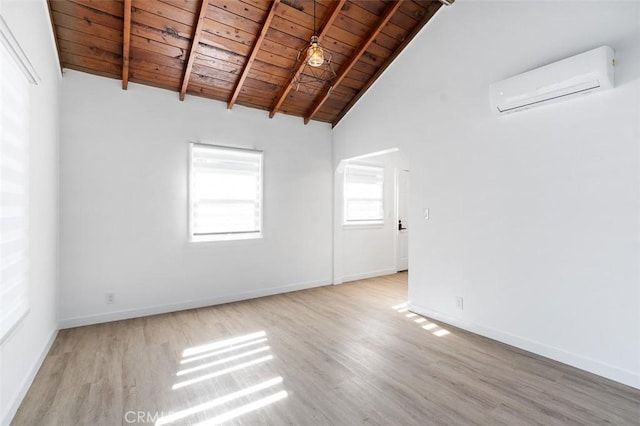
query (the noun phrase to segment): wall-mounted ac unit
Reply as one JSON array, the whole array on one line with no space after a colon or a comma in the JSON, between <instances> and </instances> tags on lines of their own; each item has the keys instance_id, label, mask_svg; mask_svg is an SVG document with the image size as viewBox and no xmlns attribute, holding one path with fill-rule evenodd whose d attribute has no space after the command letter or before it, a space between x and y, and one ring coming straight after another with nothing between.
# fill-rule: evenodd
<instances>
[{"instance_id":1,"label":"wall-mounted ac unit","mask_svg":"<svg viewBox=\"0 0 640 426\"><path fill-rule=\"evenodd\" d=\"M607 46L603 46L515 76L490 85L490 101L492 109L499 114L510 113L566 99L583 94L606 89L613 88L614 84L614 54L613 49Z\"/></svg>"}]
</instances>

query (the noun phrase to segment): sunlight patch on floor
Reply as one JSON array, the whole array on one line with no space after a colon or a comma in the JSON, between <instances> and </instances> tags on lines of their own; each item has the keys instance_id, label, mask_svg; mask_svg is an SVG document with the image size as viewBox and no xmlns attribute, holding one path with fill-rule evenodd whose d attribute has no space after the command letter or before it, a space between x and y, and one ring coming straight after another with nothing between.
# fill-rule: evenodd
<instances>
[{"instance_id":1,"label":"sunlight patch on floor","mask_svg":"<svg viewBox=\"0 0 640 426\"><path fill-rule=\"evenodd\" d=\"M286 398L289 394L285 391L281 391L269 396L231 410L206 421L197 424L194 426L214 426L248 413L269 405L279 400Z\"/></svg>"},{"instance_id":2,"label":"sunlight patch on floor","mask_svg":"<svg viewBox=\"0 0 640 426\"><path fill-rule=\"evenodd\" d=\"M428 330L435 330L431 333L437 337L441 337L450 334L449 331L432 322L428 322L427 319L413 312L409 312L408 303L404 302L393 306L390 308L401 314L407 313L404 316L407 318L412 319L415 323L420 325L423 329Z\"/></svg>"},{"instance_id":3,"label":"sunlight patch on floor","mask_svg":"<svg viewBox=\"0 0 640 426\"><path fill-rule=\"evenodd\" d=\"M180 376L191 373L197 371L205 369L239 359L248 357L255 354L267 351L271 348L269 346L265 346L260 348L241 353L242 354L235 355L193 367L178 371L176 375Z\"/></svg>"},{"instance_id":4,"label":"sunlight patch on floor","mask_svg":"<svg viewBox=\"0 0 640 426\"><path fill-rule=\"evenodd\" d=\"M208 352L217 349L235 345L236 344L264 337L266 336L266 333L263 331L258 332L223 340L210 343L190 348L184 350L182 356L185 357L189 357L200 354L204 352Z\"/></svg>"},{"instance_id":5,"label":"sunlight patch on floor","mask_svg":"<svg viewBox=\"0 0 640 426\"><path fill-rule=\"evenodd\" d=\"M268 355L263 357L230 367L211 373L188 380L177 383L173 385L172 390L180 389L180 388L217 377L252 366L257 364L271 360L273 357L272 355Z\"/></svg>"},{"instance_id":6,"label":"sunlight patch on floor","mask_svg":"<svg viewBox=\"0 0 640 426\"><path fill-rule=\"evenodd\" d=\"M257 340L250 341L246 343L235 345L230 346L224 349L206 353L181 360L179 364L184 364L216 356L220 354L231 352L241 348L252 346L261 343L268 341L266 338L257 339Z\"/></svg>"},{"instance_id":7,"label":"sunlight patch on floor","mask_svg":"<svg viewBox=\"0 0 640 426\"><path fill-rule=\"evenodd\" d=\"M249 370L248 382L256 382L255 378L264 373L266 367L258 367L272 360L271 346L267 345L268 340L265 330L191 347L183 350L179 366L189 364L188 368L178 369L176 377L185 379L174 383L171 389L175 391L200 383L206 386L206 395L220 387L228 388L230 383L245 383L242 378L248 373L240 373ZM240 389L207 401L172 412L157 419L155 426L168 425L196 415L200 417L191 418L189 424L200 421L199 425L216 425L230 420L267 406L288 396L287 390L282 389L283 378L279 376L256 384L240 385ZM231 375L219 382L214 380L225 375ZM198 394L200 387L188 391ZM207 381L213 381L210 385Z\"/></svg>"},{"instance_id":8,"label":"sunlight patch on floor","mask_svg":"<svg viewBox=\"0 0 640 426\"><path fill-rule=\"evenodd\" d=\"M160 418L156 421L155 425L160 426L165 425L190 416L197 413L213 408L247 395L263 390L281 383L283 381L282 377L277 377L255 385L215 399L180 411Z\"/></svg>"}]
</instances>

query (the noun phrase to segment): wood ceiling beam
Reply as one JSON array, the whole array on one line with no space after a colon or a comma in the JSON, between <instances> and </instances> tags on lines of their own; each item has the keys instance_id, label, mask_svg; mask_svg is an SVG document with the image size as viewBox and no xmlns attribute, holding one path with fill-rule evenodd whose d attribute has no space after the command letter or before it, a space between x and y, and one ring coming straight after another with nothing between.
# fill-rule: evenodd
<instances>
[{"instance_id":1,"label":"wood ceiling beam","mask_svg":"<svg viewBox=\"0 0 640 426\"><path fill-rule=\"evenodd\" d=\"M331 86L327 87L324 93L318 100L307 115L303 118L306 125L317 113L319 111L330 96L333 88L339 85L364 53L370 46L402 4L402 0L396 0L387 7L383 15L376 26L370 32L368 36L348 62L342 67L339 74Z\"/></svg>"},{"instance_id":2,"label":"wood ceiling beam","mask_svg":"<svg viewBox=\"0 0 640 426\"><path fill-rule=\"evenodd\" d=\"M290 91L293 87L293 82L300 77L299 76L303 69L304 61L301 61L295 72L289 79L287 83L283 88L270 112L269 117L272 118L279 110L286 99ZM320 31L317 35L320 43L338 16L347 0L340 0L333 2L332 7L323 23Z\"/></svg>"},{"instance_id":3,"label":"wood ceiling beam","mask_svg":"<svg viewBox=\"0 0 640 426\"><path fill-rule=\"evenodd\" d=\"M200 38L204 24L207 9L209 4L209 0L202 0L201 6L198 17L188 54L187 65L186 65L183 78L179 96L180 100L184 101L186 92L189 84L192 69L196 55L195 54L198 47Z\"/></svg>"},{"instance_id":4,"label":"wood ceiling beam","mask_svg":"<svg viewBox=\"0 0 640 426\"><path fill-rule=\"evenodd\" d=\"M275 13L280 3L280 0L274 0L263 23L261 30L253 45L249 56L245 64L231 96L228 102L228 110L232 109L235 103L250 69L260 49L268 30L275 15Z\"/></svg>"},{"instance_id":5,"label":"wood ceiling beam","mask_svg":"<svg viewBox=\"0 0 640 426\"><path fill-rule=\"evenodd\" d=\"M351 100L343 109L332 123L332 128L336 126L339 122L383 73L389 66L406 47L427 23L431 19L444 3L433 2L425 14L403 41L400 45L393 53L368 81L364 86Z\"/></svg>"},{"instance_id":6,"label":"wood ceiling beam","mask_svg":"<svg viewBox=\"0 0 640 426\"><path fill-rule=\"evenodd\" d=\"M130 50L131 22L132 0L124 0L124 15L123 38L123 50L122 59L123 63L122 70L122 86L123 90L126 90L128 86L129 76Z\"/></svg>"}]
</instances>

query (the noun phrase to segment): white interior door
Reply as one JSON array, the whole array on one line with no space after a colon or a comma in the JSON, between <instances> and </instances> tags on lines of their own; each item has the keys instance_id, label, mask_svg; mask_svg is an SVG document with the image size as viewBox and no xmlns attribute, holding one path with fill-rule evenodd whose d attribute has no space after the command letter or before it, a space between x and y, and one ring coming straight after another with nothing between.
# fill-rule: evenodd
<instances>
[{"instance_id":1,"label":"white interior door","mask_svg":"<svg viewBox=\"0 0 640 426\"><path fill-rule=\"evenodd\" d=\"M397 271L403 271L408 270L408 234L409 230L408 213L409 187L409 170L400 170L398 176L398 186L397 190L398 202L398 220L397 243L397 258L396 267Z\"/></svg>"}]
</instances>

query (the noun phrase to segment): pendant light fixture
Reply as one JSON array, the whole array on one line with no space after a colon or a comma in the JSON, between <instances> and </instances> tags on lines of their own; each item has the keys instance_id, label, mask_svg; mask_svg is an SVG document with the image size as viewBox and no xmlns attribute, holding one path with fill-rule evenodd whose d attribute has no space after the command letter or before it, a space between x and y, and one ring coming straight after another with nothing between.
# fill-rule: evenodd
<instances>
[{"instance_id":1,"label":"pendant light fixture","mask_svg":"<svg viewBox=\"0 0 640 426\"><path fill-rule=\"evenodd\" d=\"M313 36L312 34L310 45L307 50L307 56L306 60L307 64L313 67L320 67L324 62L324 53L322 48L319 44L318 37L316 31L316 0L313 0Z\"/></svg>"},{"instance_id":2,"label":"pendant light fixture","mask_svg":"<svg viewBox=\"0 0 640 426\"><path fill-rule=\"evenodd\" d=\"M294 75L294 85L297 92L301 89L310 94L315 94L325 83L330 82L337 76L333 67L332 54L320 45L318 36L316 30L316 0L313 0L313 33L309 45L298 52L296 66L293 71ZM299 73L295 72L300 69Z\"/></svg>"}]
</instances>

